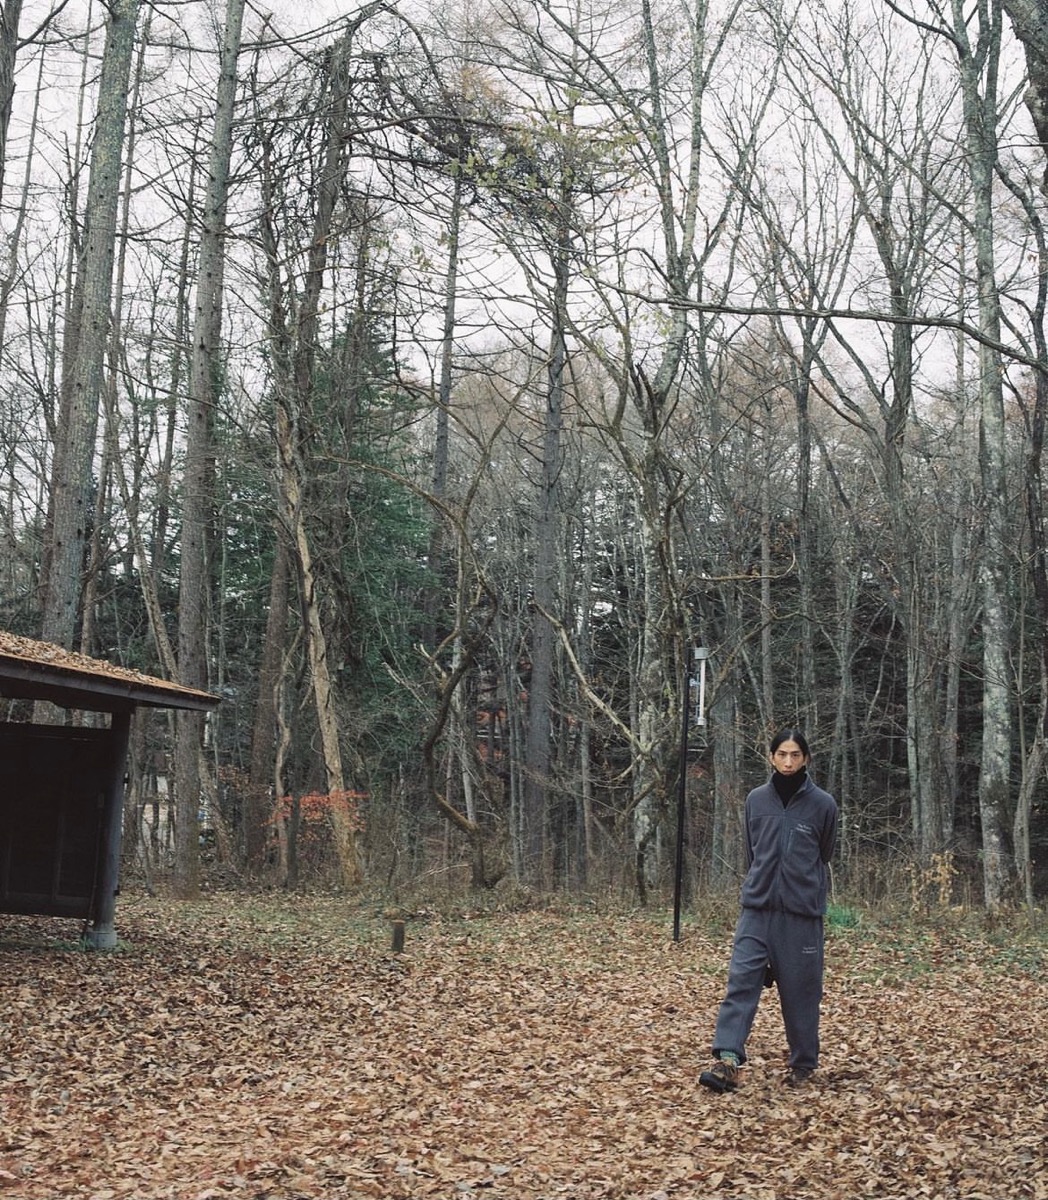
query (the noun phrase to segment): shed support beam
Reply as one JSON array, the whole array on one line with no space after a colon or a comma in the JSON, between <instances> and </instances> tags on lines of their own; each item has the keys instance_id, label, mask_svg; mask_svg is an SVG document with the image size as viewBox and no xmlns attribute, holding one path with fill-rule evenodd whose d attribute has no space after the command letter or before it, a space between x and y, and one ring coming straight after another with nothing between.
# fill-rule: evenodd
<instances>
[{"instance_id":1,"label":"shed support beam","mask_svg":"<svg viewBox=\"0 0 1048 1200\"><path fill-rule=\"evenodd\" d=\"M91 949L113 949L117 943L115 924L116 898L119 886L126 763L131 727L131 712L113 712L111 720L111 758L103 801L104 809L101 830L96 882L85 943Z\"/></svg>"}]
</instances>

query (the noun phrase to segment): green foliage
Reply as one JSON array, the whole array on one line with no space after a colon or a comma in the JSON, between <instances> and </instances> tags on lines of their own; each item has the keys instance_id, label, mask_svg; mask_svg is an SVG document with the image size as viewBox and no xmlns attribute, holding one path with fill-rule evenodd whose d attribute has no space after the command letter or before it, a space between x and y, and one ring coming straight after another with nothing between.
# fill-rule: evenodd
<instances>
[{"instance_id":1,"label":"green foliage","mask_svg":"<svg viewBox=\"0 0 1048 1200\"><path fill-rule=\"evenodd\" d=\"M429 538L428 512L410 483L418 469L411 434L418 416L413 401L393 382L393 363L381 343L381 329L357 323L323 357L313 400L307 516L330 660L336 672L339 722L356 786L368 792L372 804L379 801L384 784L416 744L422 723L418 703L423 664L415 649L423 619L422 602L429 581L426 566ZM290 778L315 787L308 773L316 762L307 741L295 742L304 761L290 766Z\"/></svg>"},{"instance_id":2,"label":"green foliage","mask_svg":"<svg viewBox=\"0 0 1048 1200\"><path fill-rule=\"evenodd\" d=\"M832 903L827 906L826 922L829 929L836 931L856 929L861 925L861 915L855 908L844 904Z\"/></svg>"}]
</instances>

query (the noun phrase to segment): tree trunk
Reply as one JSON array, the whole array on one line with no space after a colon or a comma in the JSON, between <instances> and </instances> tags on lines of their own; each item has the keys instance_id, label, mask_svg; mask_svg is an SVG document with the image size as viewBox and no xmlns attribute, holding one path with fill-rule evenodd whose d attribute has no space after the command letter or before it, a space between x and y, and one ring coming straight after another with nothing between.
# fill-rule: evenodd
<instances>
[{"instance_id":1,"label":"tree trunk","mask_svg":"<svg viewBox=\"0 0 1048 1200\"><path fill-rule=\"evenodd\" d=\"M760 690L758 698L761 714L760 727L765 729L781 723L776 715L775 692L775 661L773 652L772 551L772 510L771 479L773 464L772 444L775 427L771 419L771 405L767 402L763 415L761 444L760 483Z\"/></svg>"},{"instance_id":2,"label":"tree trunk","mask_svg":"<svg viewBox=\"0 0 1048 1200\"><path fill-rule=\"evenodd\" d=\"M1012 714L1009 661L1009 625L1007 603L1009 513L1005 471L1006 443L1002 371L998 352L982 340L979 345L979 460L984 518L984 542L979 570L982 606L983 675L983 736L978 789L982 840L984 903L989 911L998 909L1003 900L1010 875L1004 833L1010 790L1011 731ZM997 159L997 73L1001 32L1001 12L995 3L980 11L984 25L976 27L978 45L970 44L968 17L960 0L951 0L953 42L958 54L969 176L971 181L979 330L991 344L1000 342L1001 315L995 265L994 175Z\"/></svg>"},{"instance_id":3,"label":"tree trunk","mask_svg":"<svg viewBox=\"0 0 1048 1200\"><path fill-rule=\"evenodd\" d=\"M76 338L70 382L59 425L52 480L53 515L42 627L42 638L70 648L73 644L80 601L86 532L92 506L92 473L104 361L109 328L115 240L127 104L139 0L111 0L104 50L92 150L82 253L80 257L77 285L81 292L80 317L68 335Z\"/></svg>"},{"instance_id":4,"label":"tree trunk","mask_svg":"<svg viewBox=\"0 0 1048 1200\"><path fill-rule=\"evenodd\" d=\"M0 200L3 195L5 175L7 138L10 123L15 86L14 71L18 45L18 30L23 0L4 0L0 13Z\"/></svg>"},{"instance_id":5,"label":"tree trunk","mask_svg":"<svg viewBox=\"0 0 1048 1200\"><path fill-rule=\"evenodd\" d=\"M815 636L816 624L814 617L816 606L813 597L815 587L811 547L813 531L811 516L812 439L810 410L812 369L815 356L815 337L814 322L806 321L802 328L803 346L799 368L793 391L797 420L798 455L797 496L798 519L796 539L797 571L800 602L801 636L800 661L802 705L796 719L803 728L814 730L818 724Z\"/></svg>"},{"instance_id":6,"label":"tree trunk","mask_svg":"<svg viewBox=\"0 0 1048 1200\"><path fill-rule=\"evenodd\" d=\"M5 344L10 295L21 276L19 256L29 203L40 114L40 105L43 92L43 79L46 56L41 54L40 59L23 174L20 198L15 205L16 215L13 227L7 237L6 256L7 268L0 281L0 347ZM6 5L0 22L6 22L8 17ZM6 127L4 131L5 143L2 153L6 153ZM4 176L0 175L0 189L4 183ZM0 157L0 172L5 165Z\"/></svg>"},{"instance_id":7,"label":"tree trunk","mask_svg":"<svg viewBox=\"0 0 1048 1200\"><path fill-rule=\"evenodd\" d=\"M1024 201L1028 218L1037 240L1040 267L1037 301L1031 313L1031 337L1041 369L1035 373L1032 411L1029 415L1030 441L1023 468L1023 489L1030 542L1029 569L1039 620L1035 640L1040 647L1039 686L1041 693L1038 727L1023 766L1023 773L1013 826L1016 865L1025 901L1032 910L1034 899L1030 824L1036 791L1042 782L1048 735L1048 550L1045 526L1043 471L1042 467L1048 411L1048 344L1045 333L1045 312L1048 305L1048 247L1040 211L1032 200ZM1048 0L1003 0L1003 4L1023 45L1028 69L1029 85L1025 98L1040 142L1044 164L1042 191L1048 193Z\"/></svg>"},{"instance_id":8,"label":"tree trunk","mask_svg":"<svg viewBox=\"0 0 1048 1200\"><path fill-rule=\"evenodd\" d=\"M435 646L441 637L437 630L437 612L444 594L445 516L443 505L446 500L449 452L449 431L456 325L456 301L458 285L459 249L462 209L462 174L456 171L452 181L452 200L447 229L448 255L444 284L443 328L440 355L440 371L435 421L432 478L432 494L436 503L430 537L429 571L433 579L425 600L428 629L424 632L427 646Z\"/></svg>"},{"instance_id":9,"label":"tree trunk","mask_svg":"<svg viewBox=\"0 0 1048 1200\"><path fill-rule=\"evenodd\" d=\"M729 663L719 674L709 709L709 721L713 755L713 812L709 814L711 834L710 855L710 883L719 889L738 885L744 864L744 799L747 790L740 779L737 720L738 704L735 666Z\"/></svg>"},{"instance_id":10,"label":"tree trunk","mask_svg":"<svg viewBox=\"0 0 1048 1200\"><path fill-rule=\"evenodd\" d=\"M180 683L205 691L208 684L208 607L214 478L213 433L219 371L225 226L237 62L240 46L244 0L229 0L221 53L213 136L202 223L197 277L184 474L179 599L178 658ZM182 898L193 898L198 891L199 855L198 815L201 802L204 713L179 712L176 759L177 834L176 838L175 889Z\"/></svg>"},{"instance_id":11,"label":"tree trunk","mask_svg":"<svg viewBox=\"0 0 1048 1200\"><path fill-rule=\"evenodd\" d=\"M269 261L270 331L276 387L275 431L277 451L280 513L297 569L306 629L306 649L329 801L329 815L343 886L355 886L363 877L353 813L346 787L332 683L332 673L321 609L322 602L302 489L307 476L303 453L312 409L318 339L318 320L334 214L344 177L350 38L348 34L329 52L324 79L325 141L303 289L293 329L287 324L291 305L284 293L278 234L273 221L271 192L264 210L263 237ZM354 18L357 25L377 6L372 5Z\"/></svg>"},{"instance_id":12,"label":"tree trunk","mask_svg":"<svg viewBox=\"0 0 1048 1200\"><path fill-rule=\"evenodd\" d=\"M290 556L286 538L279 528L276 532L274 556L271 572L265 638L259 671L258 690L252 736L248 788L244 803L244 846L246 867L252 872L260 871L264 864L268 828L267 823L273 817L280 800L275 784L274 766L279 728L278 708L281 684L285 671L290 573Z\"/></svg>"},{"instance_id":13,"label":"tree trunk","mask_svg":"<svg viewBox=\"0 0 1048 1200\"><path fill-rule=\"evenodd\" d=\"M561 434L566 360L565 324L568 281L567 236L564 231L554 262L556 281L552 310L553 324L548 371L540 485L534 529L534 554L532 630L530 654L531 667L528 691L523 800L522 873L525 882L538 886L544 882L546 829L553 758L551 737L554 707L555 631L553 621L558 611L556 579L561 524L560 511Z\"/></svg>"},{"instance_id":14,"label":"tree trunk","mask_svg":"<svg viewBox=\"0 0 1048 1200\"><path fill-rule=\"evenodd\" d=\"M119 233L115 241L115 258L111 330L106 350L108 362L100 396L105 414L101 458L82 603L83 617L80 644L85 653L95 654L96 609L106 572L104 563L109 549L102 540L107 527L106 518L114 473L118 477L126 518L134 529L139 506L138 495L126 487L121 450L121 425L119 413L118 384L121 363L126 355L123 340L123 306L135 149L135 126L140 107L142 85L151 21L149 13L142 31L126 125L124 174L119 212ZM134 571L133 558L126 563L129 578ZM129 449L132 458L139 452L136 444Z\"/></svg>"},{"instance_id":15,"label":"tree trunk","mask_svg":"<svg viewBox=\"0 0 1048 1200\"><path fill-rule=\"evenodd\" d=\"M1011 21L1016 35L1023 46L1027 63L1028 83L1025 100L1032 119L1046 165L1042 177L1042 188L1048 192L1048 2L1044 0L1002 0L1003 7Z\"/></svg>"}]
</instances>

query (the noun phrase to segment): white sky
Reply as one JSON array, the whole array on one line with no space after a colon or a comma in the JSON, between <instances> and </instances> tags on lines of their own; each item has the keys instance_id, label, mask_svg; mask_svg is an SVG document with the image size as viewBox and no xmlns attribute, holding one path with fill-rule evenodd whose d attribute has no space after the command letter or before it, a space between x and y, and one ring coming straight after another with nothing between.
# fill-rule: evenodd
<instances>
[{"instance_id":1,"label":"white sky","mask_svg":"<svg viewBox=\"0 0 1048 1200\"><path fill-rule=\"evenodd\" d=\"M44 102L52 119L44 135L50 142L44 157L50 157L55 164L53 178L40 180L42 188L61 180L67 146L75 136L75 106L79 91L80 64L76 52L52 45L46 50L45 67L56 84L45 93ZM250 38L257 32L263 14L271 14L273 29L286 36L302 36L329 28L333 37L340 22L353 16L363 5L352 0L264 0L250 8L245 23L246 37ZM166 4L161 0L154 12L185 24L196 44L211 50L209 18L223 19L225 0L196 0L188 4L181 0ZM180 76L181 66L162 78L161 88L168 90L168 99L184 86L187 110L206 104L207 98L200 90L199 82L207 79L214 65L201 62L199 54L189 66L199 84L196 89ZM497 286L497 275L506 273L493 270L494 259L474 256L471 268L464 265L463 284L469 282L466 271L473 269L478 291L498 296L502 304L508 303L507 288ZM62 27L70 31L82 27L90 10L99 28L105 15L100 0L72 0L62 12ZM23 107L35 92L37 56L27 51L20 58L19 92L16 102ZM25 37L53 7L52 0L25 0L20 31ZM6 196L12 197L18 175L19 127L13 127ZM477 313L481 324L495 324L486 313L490 311L481 306ZM412 237L414 231L402 228L401 236ZM148 10L143 4L141 19L145 20ZM947 361L942 365L948 368L949 344L946 340ZM157 50L157 59L162 63L163 51Z\"/></svg>"}]
</instances>

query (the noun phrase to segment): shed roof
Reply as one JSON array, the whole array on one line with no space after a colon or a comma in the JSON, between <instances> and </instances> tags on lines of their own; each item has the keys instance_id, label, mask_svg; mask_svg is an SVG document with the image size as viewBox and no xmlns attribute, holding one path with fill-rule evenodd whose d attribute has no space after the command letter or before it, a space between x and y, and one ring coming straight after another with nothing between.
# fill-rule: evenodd
<instances>
[{"instance_id":1,"label":"shed roof","mask_svg":"<svg viewBox=\"0 0 1048 1200\"><path fill-rule=\"evenodd\" d=\"M0 631L0 696L50 701L64 707L104 712L126 711L139 705L205 711L215 708L220 702L219 697L67 650L55 645Z\"/></svg>"}]
</instances>

